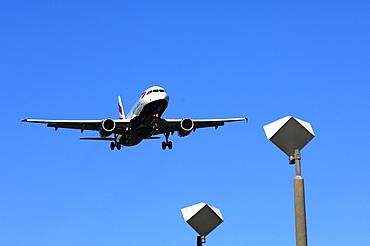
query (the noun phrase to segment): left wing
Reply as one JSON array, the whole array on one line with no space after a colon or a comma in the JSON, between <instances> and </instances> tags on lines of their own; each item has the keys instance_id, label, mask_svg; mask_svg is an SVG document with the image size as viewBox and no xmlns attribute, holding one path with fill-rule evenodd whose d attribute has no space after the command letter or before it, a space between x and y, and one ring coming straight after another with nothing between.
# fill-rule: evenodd
<instances>
[{"instance_id":1,"label":"left wing","mask_svg":"<svg viewBox=\"0 0 370 246\"><path fill-rule=\"evenodd\" d=\"M225 122L246 121L248 121L248 118L244 117L245 118L237 118L215 119L190 119L193 123L193 128L190 130L194 131L199 128L214 127L217 129L220 126L224 126ZM172 132L172 133L179 130L180 124L186 119L163 119L159 124L159 128L154 135L158 134L162 134L168 132Z\"/></svg>"}]
</instances>

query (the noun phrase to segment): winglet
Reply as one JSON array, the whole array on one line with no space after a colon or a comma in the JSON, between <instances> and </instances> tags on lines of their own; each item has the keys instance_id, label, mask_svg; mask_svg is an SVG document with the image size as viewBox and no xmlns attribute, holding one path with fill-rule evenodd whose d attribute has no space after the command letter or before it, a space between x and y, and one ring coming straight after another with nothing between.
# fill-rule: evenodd
<instances>
[{"instance_id":1,"label":"winglet","mask_svg":"<svg viewBox=\"0 0 370 246\"><path fill-rule=\"evenodd\" d=\"M124 109L123 108L121 98L122 97L118 96L118 103L119 115L120 119L125 119Z\"/></svg>"}]
</instances>

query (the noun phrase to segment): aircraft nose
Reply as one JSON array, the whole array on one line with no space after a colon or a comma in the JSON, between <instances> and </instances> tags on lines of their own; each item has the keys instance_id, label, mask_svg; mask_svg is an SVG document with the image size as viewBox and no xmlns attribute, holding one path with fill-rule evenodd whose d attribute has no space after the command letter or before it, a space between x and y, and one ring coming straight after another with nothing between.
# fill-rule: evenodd
<instances>
[{"instance_id":1,"label":"aircraft nose","mask_svg":"<svg viewBox=\"0 0 370 246\"><path fill-rule=\"evenodd\" d=\"M169 97L167 93L165 91L164 94L164 98L168 103L169 101Z\"/></svg>"}]
</instances>

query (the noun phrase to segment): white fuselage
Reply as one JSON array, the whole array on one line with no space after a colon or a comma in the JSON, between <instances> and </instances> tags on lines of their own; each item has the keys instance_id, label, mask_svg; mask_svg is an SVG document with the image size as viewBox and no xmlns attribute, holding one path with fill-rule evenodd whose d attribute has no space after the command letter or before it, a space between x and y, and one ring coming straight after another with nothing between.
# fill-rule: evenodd
<instances>
[{"instance_id":1,"label":"white fuselage","mask_svg":"<svg viewBox=\"0 0 370 246\"><path fill-rule=\"evenodd\" d=\"M132 119L140 115L144 108L146 106L152 103L154 103L160 101L165 101L168 103L167 104L162 112L163 113L167 106L169 101L169 97L168 95L162 87L157 86L153 86L148 89L144 92L143 92L141 96L137 101L128 114L127 113L126 119Z\"/></svg>"},{"instance_id":2,"label":"white fuselage","mask_svg":"<svg viewBox=\"0 0 370 246\"><path fill-rule=\"evenodd\" d=\"M125 118L131 120L131 129L124 134L118 137L118 139L121 144L125 146L132 146L140 143L143 139L150 138L156 130L153 126L167 108L169 100L169 96L162 87L157 86L153 86L143 92L141 96L127 115Z\"/></svg>"}]
</instances>

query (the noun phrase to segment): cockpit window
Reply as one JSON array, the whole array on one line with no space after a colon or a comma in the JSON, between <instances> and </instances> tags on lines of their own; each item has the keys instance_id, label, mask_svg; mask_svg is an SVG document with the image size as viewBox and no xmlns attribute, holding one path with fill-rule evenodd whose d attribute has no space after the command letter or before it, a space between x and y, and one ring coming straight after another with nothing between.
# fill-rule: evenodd
<instances>
[{"instance_id":1,"label":"cockpit window","mask_svg":"<svg viewBox=\"0 0 370 246\"><path fill-rule=\"evenodd\" d=\"M149 91L145 94L148 95L153 92L165 92L165 90L163 89L154 89ZM144 97L145 93L144 95L141 97Z\"/></svg>"}]
</instances>

